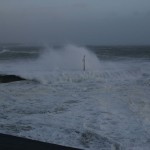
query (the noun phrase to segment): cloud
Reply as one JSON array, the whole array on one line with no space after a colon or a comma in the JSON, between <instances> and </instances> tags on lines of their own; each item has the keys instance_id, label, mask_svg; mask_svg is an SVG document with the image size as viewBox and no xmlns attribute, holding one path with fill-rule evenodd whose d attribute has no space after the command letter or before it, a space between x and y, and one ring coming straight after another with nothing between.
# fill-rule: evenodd
<instances>
[{"instance_id":1,"label":"cloud","mask_svg":"<svg viewBox=\"0 0 150 150\"><path fill-rule=\"evenodd\" d=\"M150 27L149 14L150 14L149 7L150 1L142 0L144 1L138 0L125 0L93 0L95 1L87 0L60 0L51 0L52 1L46 0L43 1L39 0L28 0L24 1L18 0L8 1L10 0L0 1L0 37L1 41L15 42L30 42L49 41L53 43L62 43L66 41L70 41L73 43L84 43L82 44L95 43L99 44L106 43L137 43L150 42L150 36L149 25Z\"/></svg>"},{"instance_id":2,"label":"cloud","mask_svg":"<svg viewBox=\"0 0 150 150\"><path fill-rule=\"evenodd\" d=\"M80 1L82 2L77 2L73 4L72 3L72 7L83 9L84 9L89 7L88 3L84 2Z\"/></svg>"}]
</instances>

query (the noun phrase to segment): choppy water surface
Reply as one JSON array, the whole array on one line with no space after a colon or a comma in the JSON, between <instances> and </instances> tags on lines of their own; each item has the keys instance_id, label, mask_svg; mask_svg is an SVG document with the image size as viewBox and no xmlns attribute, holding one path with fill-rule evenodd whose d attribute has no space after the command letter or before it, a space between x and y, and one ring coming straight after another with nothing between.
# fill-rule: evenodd
<instances>
[{"instance_id":1,"label":"choppy water surface","mask_svg":"<svg viewBox=\"0 0 150 150\"><path fill-rule=\"evenodd\" d=\"M149 92L150 86L150 47L95 47L91 46L87 47L80 47L69 45L65 47L46 48L11 46L1 46L0 57L0 74L13 74L18 75L27 79L26 81L21 81L3 84L0 84L0 132L21 136L48 142L86 149L100 150L98 149L109 149L146 150L150 149L150 96ZM86 56L86 71L83 71L83 64L82 60L84 55Z\"/></svg>"}]
</instances>

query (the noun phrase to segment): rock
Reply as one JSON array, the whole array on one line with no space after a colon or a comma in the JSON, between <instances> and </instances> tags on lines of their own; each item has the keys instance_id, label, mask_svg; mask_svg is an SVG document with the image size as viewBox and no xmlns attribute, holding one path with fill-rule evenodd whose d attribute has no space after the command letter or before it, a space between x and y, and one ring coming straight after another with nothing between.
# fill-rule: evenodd
<instances>
[{"instance_id":1,"label":"rock","mask_svg":"<svg viewBox=\"0 0 150 150\"><path fill-rule=\"evenodd\" d=\"M26 80L26 79L16 75L0 75L0 83L6 83L13 82L17 81Z\"/></svg>"}]
</instances>

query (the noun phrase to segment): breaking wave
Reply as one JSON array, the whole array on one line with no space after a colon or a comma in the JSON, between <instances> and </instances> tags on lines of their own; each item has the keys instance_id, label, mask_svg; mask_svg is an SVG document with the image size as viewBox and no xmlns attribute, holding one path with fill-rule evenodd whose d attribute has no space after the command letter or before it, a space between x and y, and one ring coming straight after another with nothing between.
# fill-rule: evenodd
<instances>
[{"instance_id":1,"label":"breaking wave","mask_svg":"<svg viewBox=\"0 0 150 150\"><path fill-rule=\"evenodd\" d=\"M1 63L0 66L0 74L11 75L15 75L24 78L24 79L37 81L43 84L56 82L60 83L65 82L78 82L85 81L91 82L89 81L95 82L99 81L105 82L103 81L109 82L113 80L118 82L132 79L139 79L143 76L145 79L145 74L149 76L149 63L141 64L139 61L139 68L137 63L125 61L120 62L114 61L108 61L108 62L100 60L99 59L96 54L86 48L72 45L68 45L60 48L55 48L45 47L40 56L36 59L18 61ZM83 59L85 55L85 71L83 70L84 66L84 62Z\"/></svg>"},{"instance_id":2,"label":"breaking wave","mask_svg":"<svg viewBox=\"0 0 150 150\"><path fill-rule=\"evenodd\" d=\"M7 63L1 64L1 70L2 74L12 74L17 75L23 77L27 79L33 79L41 81L45 80L44 82L47 80L52 79L52 77L56 77L56 78L61 75L63 77L65 73L62 72L83 72L83 65L85 65L85 69L88 71L97 70L99 70L100 66L100 63L96 55L87 49L83 47L79 47L71 45L68 45L62 48L58 49L57 49L46 47L41 55L38 59L34 60L23 61ZM85 55L85 62L83 62L83 58ZM67 76L66 74L66 78L68 78Z\"/></svg>"}]
</instances>

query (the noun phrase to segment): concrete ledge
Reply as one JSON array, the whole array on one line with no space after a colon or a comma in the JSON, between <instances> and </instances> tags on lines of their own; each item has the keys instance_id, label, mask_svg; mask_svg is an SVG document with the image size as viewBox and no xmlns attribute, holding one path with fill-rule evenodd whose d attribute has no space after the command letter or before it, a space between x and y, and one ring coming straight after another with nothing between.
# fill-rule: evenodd
<instances>
[{"instance_id":1,"label":"concrete ledge","mask_svg":"<svg viewBox=\"0 0 150 150\"><path fill-rule=\"evenodd\" d=\"M47 143L34 140L32 140L24 138L13 136L12 135L0 134L0 150L80 150L82 149L73 148L59 145L55 144Z\"/></svg>"}]
</instances>

